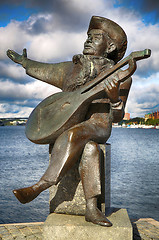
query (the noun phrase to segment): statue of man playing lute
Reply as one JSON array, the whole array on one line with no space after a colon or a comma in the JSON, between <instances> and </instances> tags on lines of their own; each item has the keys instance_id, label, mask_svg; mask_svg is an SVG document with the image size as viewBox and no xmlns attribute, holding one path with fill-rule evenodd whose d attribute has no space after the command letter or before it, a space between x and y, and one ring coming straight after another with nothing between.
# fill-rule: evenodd
<instances>
[{"instance_id":1,"label":"statue of man playing lute","mask_svg":"<svg viewBox=\"0 0 159 240\"><path fill-rule=\"evenodd\" d=\"M42 63L28 59L26 49L24 49L22 56L11 50L7 51L8 58L21 65L26 69L26 73L32 77L62 89L61 93L54 94L45 99L34 109L29 118L26 127L26 135L32 142L40 144L49 144L51 151L51 160L48 168L39 181L30 187L18 189L13 191L18 200L22 203L27 203L33 200L43 191L53 185L57 184L71 167L78 161L86 144L89 146L89 153L85 161L80 163L80 175L86 201L86 207L85 220L103 226L113 226L107 218L97 207L97 200L101 193L100 166L100 161L99 144L106 143L111 134L112 124L119 122L123 119L125 106L132 81L131 76L136 69L136 61L150 56L150 50L146 50L130 54L127 58L121 60L125 53L127 46L127 38L123 29L116 23L103 17L93 16L91 19L88 30L88 37L84 45L83 54L74 55L72 61L50 64ZM128 64L128 68L124 70L119 69Z\"/></svg>"}]
</instances>

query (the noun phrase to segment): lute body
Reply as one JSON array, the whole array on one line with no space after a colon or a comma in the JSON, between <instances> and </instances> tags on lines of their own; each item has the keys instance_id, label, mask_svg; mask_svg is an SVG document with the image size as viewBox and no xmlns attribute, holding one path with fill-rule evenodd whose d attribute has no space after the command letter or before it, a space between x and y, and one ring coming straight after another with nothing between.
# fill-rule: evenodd
<instances>
[{"instance_id":1,"label":"lute body","mask_svg":"<svg viewBox=\"0 0 159 240\"><path fill-rule=\"evenodd\" d=\"M73 92L60 92L52 95L43 100L33 111L30 116L27 122L26 129L26 135L28 139L35 143L43 144L47 144L53 142L62 132L80 122L84 119L86 113L89 105L94 98L91 95L89 99L87 93L81 94L80 90Z\"/></svg>"}]
</instances>

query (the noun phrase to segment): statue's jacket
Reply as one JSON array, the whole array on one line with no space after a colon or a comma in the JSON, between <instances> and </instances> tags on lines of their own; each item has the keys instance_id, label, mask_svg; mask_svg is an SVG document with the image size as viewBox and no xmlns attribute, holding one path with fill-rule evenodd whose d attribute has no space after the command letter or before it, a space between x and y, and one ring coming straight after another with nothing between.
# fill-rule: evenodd
<instances>
[{"instance_id":1,"label":"statue's jacket","mask_svg":"<svg viewBox=\"0 0 159 240\"><path fill-rule=\"evenodd\" d=\"M91 64L94 61L86 61L82 57L78 57L84 55L76 55L73 57L73 61L70 61L58 63L43 63L27 59L24 61L23 66L26 70L26 74L30 76L50 84L59 88L64 92L69 91L74 91L78 88L85 84L86 82L90 81L98 75L98 66L95 73L90 73L92 68ZM106 95L100 99L96 99L92 101L88 110L85 120L89 120L91 125L91 123L101 125L101 127L106 127L110 126L112 122L119 122L123 119L124 113L124 109L127 99L132 80L129 77L124 83L120 84L120 94L121 104L114 105L110 103L110 101ZM109 68L112 67L109 59L105 65ZM86 64L89 66L82 66ZM99 64L100 66L103 64Z\"/></svg>"}]
</instances>

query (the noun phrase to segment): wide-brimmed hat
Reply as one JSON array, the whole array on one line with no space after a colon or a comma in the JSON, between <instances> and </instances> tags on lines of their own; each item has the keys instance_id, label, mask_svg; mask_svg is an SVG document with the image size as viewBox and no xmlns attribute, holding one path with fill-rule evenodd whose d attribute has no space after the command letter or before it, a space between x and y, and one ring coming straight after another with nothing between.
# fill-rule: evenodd
<instances>
[{"instance_id":1,"label":"wide-brimmed hat","mask_svg":"<svg viewBox=\"0 0 159 240\"><path fill-rule=\"evenodd\" d=\"M114 61L117 62L124 56L127 46L127 37L124 31L118 24L111 20L103 17L96 16L92 16L92 18L91 18L88 30L88 32L93 29L100 29L104 31L104 32L108 34L108 35L113 41L117 48L117 53L115 57Z\"/></svg>"}]
</instances>

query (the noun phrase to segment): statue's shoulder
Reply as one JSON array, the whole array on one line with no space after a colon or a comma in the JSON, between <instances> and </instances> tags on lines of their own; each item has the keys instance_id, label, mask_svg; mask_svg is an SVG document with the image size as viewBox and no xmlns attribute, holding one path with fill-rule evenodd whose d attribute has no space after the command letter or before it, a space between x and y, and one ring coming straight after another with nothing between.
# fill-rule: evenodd
<instances>
[{"instance_id":1,"label":"statue's shoulder","mask_svg":"<svg viewBox=\"0 0 159 240\"><path fill-rule=\"evenodd\" d=\"M73 67L73 62L71 61L63 61L65 62L54 63L54 67L55 66L63 68L69 68Z\"/></svg>"},{"instance_id":2,"label":"statue's shoulder","mask_svg":"<svg viewBox=\"0 0 159 240\"><path fill-rule=\"evenodd\" d=\"M50 66L53 72L58 74L58 75L60 74L65 75L69 74L72 70L73 69L73 65L74 65L72 61L64 61L66 62L62 62L50 64L52 66Z\"/></svg>"}]
</instances>

